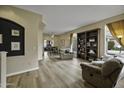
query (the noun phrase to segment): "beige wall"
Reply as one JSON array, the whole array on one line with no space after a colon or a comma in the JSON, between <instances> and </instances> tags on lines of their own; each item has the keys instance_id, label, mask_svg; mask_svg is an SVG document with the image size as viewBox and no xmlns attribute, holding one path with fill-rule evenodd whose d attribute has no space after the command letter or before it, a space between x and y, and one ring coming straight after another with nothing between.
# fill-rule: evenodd
<instances>
[{"instance_id":1,"label":"beige wall","mask_svg":"<svg viewBox=\"0 0 124 93\"><path fill-rule=\"evenodd\" d=\"M104 55L105 51L104 52L105 48L104 44L105 42L105 37L104 33L105 29L105 24L116 21L124 19L124 14L120 14L122 15L115 16L101 21L97 22L96 23L85 26L83 26L79 28L73 30L67 33L65 33L61 35L57 36L56 41L55 39L57 46L62 47L62 46L58 43L61 42L62 39L65 40L65 45L63 47L67 47L70 43L69 37L71 33L77 33L90 30L94 29L99 28L101 29L99 35L99 56L100 56Z\"/></svg>"},{"instance_id":2,"label":"beige wall","mask_svg":"<svg viewBox=\"0 0 124 93\"><path fill-rule=\"evenodd\" d=\"M39 68L38 67L38 49L39 51L38 47L39 43L38 45L38 40L39 40L41 40L41 44L42 42L42 30L44 29L41 29L40 24L42 24L42 16L34 13L30 12L24 10L9 6L0 6L0 17L1 17L12 20L13 21L21 25L25 28L25 56L20 56L8 57L7 60L7 74L10 75L11 75L27 71L35 69ZM41 36L41 38L39 39L38 37L38 33L40 32ZM42 52L41 49L40 51Z\"/></svg>"},{"instance_id":3,"label":"beige wall","mask_svg":"<svg viewBox=\"0 0 124 93\"><path fill-rule=\"evenodd\" d=\"M57 35L54 40L57 47L58 46L60 48L70 48L70 33L68 33L61 35Z\"/></svg>"},{"instance_id":4,"label":"beige wall","mask_svg":"<svg viewBox=\"0 0 124 93\"><path fill-rule=\"evenodd\" d=\"M53 40L54 41L54 46L58 46L59 48L65 48L65 47L69 47L70 43L67 42L70 41L70 33L64 34L64 35L55 35L53 38L51 34L47 34L45 33L43 35L44 40ZM63 40L65 41L63 42ZM63 44L64 43L64 44Z\"/></svg>"},{"instance_id":5,"label":"beige wall","mask_svg":"<svg viewBox=\"0 0 124 93\"><path fill-rule=\"evenodd\" d=\"M43 58L43 51L44 53L43 46L43 33L45 26L45 24L41 22L39 26L40 31L39 29L38 34L38 60L42 60Z\"/></svg>"},{"instance_id":6,"label":"beige wall","mask_svg":"<svg viewBox=\"0 0 124 93\"><path fill-rule=\"evenodd\" d=\"M52 38L52 35L44 33L43 36L44 36L43 39L46 40L54 40L54 38Z\"/></svg>"}]
</instances>

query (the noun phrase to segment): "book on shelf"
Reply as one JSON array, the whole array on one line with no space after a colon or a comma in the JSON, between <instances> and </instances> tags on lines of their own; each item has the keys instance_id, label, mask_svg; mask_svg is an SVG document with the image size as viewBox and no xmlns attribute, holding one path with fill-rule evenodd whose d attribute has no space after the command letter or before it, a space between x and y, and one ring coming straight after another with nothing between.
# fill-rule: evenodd
<instances>
[{"instance_id":1,"label":"book on shelf","mask_svg":"<svg viewBox=\"0 0 124 93\"><path fill-rule=\"evenodd\" d=\"M80 53L78 54L79 56L80 57L84 59L89 60L89 58L95 60L97 58L98 50L98 30L100 29L97 29L93 30L80 33L78 33L77 38L78 42L77 47L78 47L78 51L81 51L77 53Z\"/></svg>"}]
</instances>

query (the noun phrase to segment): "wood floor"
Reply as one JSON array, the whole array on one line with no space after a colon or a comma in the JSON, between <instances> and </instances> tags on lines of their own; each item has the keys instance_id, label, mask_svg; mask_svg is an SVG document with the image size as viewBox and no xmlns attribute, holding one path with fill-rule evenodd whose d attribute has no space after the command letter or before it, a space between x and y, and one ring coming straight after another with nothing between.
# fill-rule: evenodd
<instances>
[{"instance_id":1,"label":"wood floor","mask_svg":"<svg viewBox=\"0 0 124 93\"><path fill-rule=\"evenodd\" d=\"M44 61L39 62L39 68L38 70L25 73L10 77L8 77L7 81L10 85L8 87L26 88L80 88L91 87L93 86L87 85L85 85L85 83L82 78L81 75L81 71L80 62L82 61L75 58L72 60L60 60L58 57L52 56L49 58L45 58Z\"/></svg>"}]
</instances>

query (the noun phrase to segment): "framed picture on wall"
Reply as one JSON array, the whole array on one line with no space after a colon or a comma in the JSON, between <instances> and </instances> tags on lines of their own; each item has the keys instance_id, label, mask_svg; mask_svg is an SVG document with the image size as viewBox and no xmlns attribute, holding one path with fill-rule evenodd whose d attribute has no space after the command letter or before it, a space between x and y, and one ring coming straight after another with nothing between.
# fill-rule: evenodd
<instances>
[{"instance_id":1,"label":"framed picture on wall","mask_svg":"<svg viewBox=\"0 0 124 93\"><path fill-rule=\"evenodd\" d=\"M15 30L13 29L11 30L12 36L20 36L19 30Z\"/></svg>"},{"instance_id":2,"label":"framed picture on wall","mask_svg":"<svg viewBox=\"0 0 124 93\"><path fill-rule=\"evenodd\" d=\"M6 19L2 18L0 18L0 51L7 51L8 53L7 52L7 57L16 56L24 56L25 54L25 28L19 24L11 20Z\"/></svg>"},{"instance_id":3,"label":"framed picture on wall","mask_svg":"<svg viewBox=\"0 0 124 93\"><path fill-rule=\"evenodd\" d=\"M61 46L65 46L65 40L63 38L60 43Z\"/></svg>"},{"instance_id":4,"label":"framed picture on wall","mask_svg":"<svg viewBox=\"0 0 124 93\"><path fill-rule=\"evenodd\" d=\"M11 42L11 51L19 51L20 49L20 42Z\"/></svg>"}]
</instances>

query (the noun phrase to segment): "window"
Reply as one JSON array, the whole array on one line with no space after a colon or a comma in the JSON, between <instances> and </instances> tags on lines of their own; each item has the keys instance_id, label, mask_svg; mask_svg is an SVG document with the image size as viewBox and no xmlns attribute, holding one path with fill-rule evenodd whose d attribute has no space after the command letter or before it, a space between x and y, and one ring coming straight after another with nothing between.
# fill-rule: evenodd
<instances>
[{"instance_id":1,"label":"window","mask_svg":"<svg viewBox=\"0 0 124 93\"><path fill-rule=\"evenodd\" d=\"M112 55L117 55L115 54L119 55L117 54L121 55L119 54L124 54L124 48L122 48L120 44L114 39L116 38L113 38L113 37L109 30L107 26L105 26L105 35L106 39L105 37L106 41L105 43L107 43L105 45L106 49L106 53Z\"/></svg>"}]
</instances>

